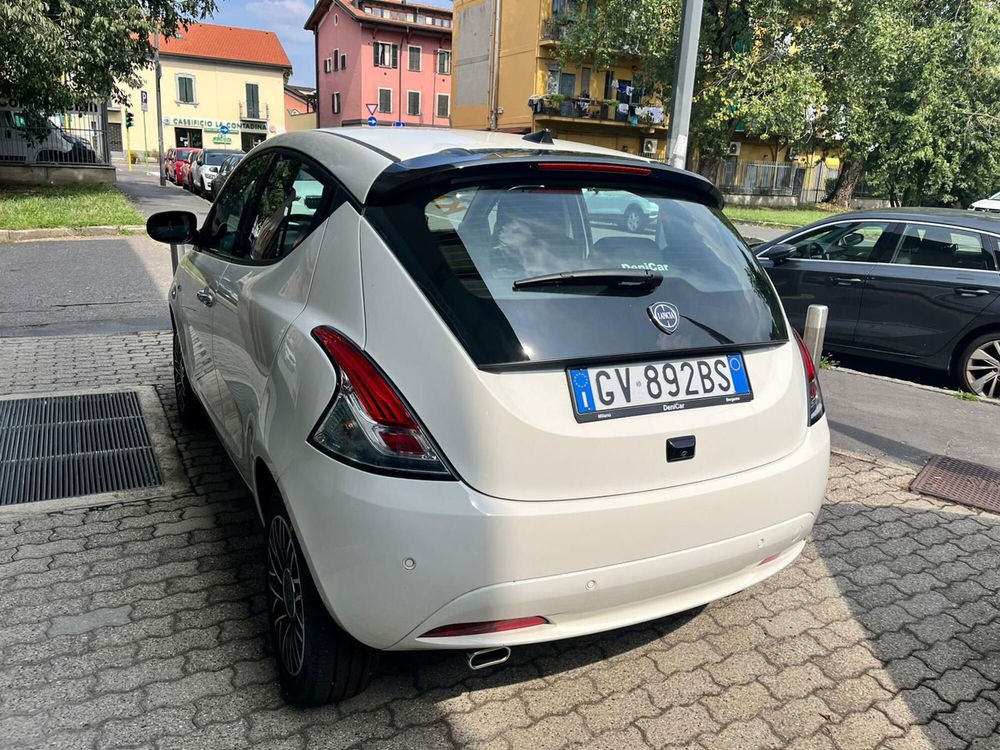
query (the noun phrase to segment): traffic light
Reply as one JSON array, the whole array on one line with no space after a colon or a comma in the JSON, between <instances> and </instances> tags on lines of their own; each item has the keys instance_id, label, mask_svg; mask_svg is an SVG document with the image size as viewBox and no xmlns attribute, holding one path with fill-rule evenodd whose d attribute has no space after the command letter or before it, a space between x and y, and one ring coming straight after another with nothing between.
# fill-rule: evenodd
<instances>
[{"instance_id":1,"label":"traffic light","mask_svg":"<svg viewBox=\"0 0 1000 750\"><path fill-rule=\"evenodd\" d=\"M125 112L125 120L126 128L130 128L133 127L134 121L134 115L130 112Z\"/></svg>"}]
</instances>

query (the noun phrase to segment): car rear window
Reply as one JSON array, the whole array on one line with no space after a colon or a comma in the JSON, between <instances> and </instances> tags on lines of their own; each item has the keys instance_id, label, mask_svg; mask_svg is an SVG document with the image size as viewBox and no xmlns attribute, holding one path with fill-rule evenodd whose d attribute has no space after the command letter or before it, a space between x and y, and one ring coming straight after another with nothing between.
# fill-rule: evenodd
<instances>
[{"instance_id":1,"label":"car rear window","mask_svg":"<svg viewBox=\"0 0 1000 750\"><path fill-rule=\"evenodd\" d=\"M584 179L582 184L482 184L410 196L407 201L368 209L366 214L479 366L495 366L519 363L566 363L762 344L788 340L779 302L755 258L720 211L697 202L651 192L644 186L603 186ZM658 288L628 295L610 287L554 291L549 287L514 290L515 280L589 269L650 271L664 276ZM646 308L661 300L677 306L681 320L675 332L668 335L652 324Z\"/></svg>"},{"instance_id":2,"label":"car rear window","mask_svg":"<svg viewBox=\"0 0 1000 750\"><path fill-rule=\"evenodd\" d=\"M219 152L206 152L204 162L207 165L221 165L231 154L224 151Z\"/></svg>"}]
</instances>

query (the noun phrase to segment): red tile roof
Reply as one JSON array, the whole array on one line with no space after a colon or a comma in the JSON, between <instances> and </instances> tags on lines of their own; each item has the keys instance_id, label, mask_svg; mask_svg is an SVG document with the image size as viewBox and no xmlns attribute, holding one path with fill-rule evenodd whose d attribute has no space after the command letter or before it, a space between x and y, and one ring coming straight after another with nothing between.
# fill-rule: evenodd
<instances>
[{"instance_id":1,"label":"red tile roof","mask_svg":"<svg viewBox=\"0 0 1000 750\"><path fill-rule=\"evenodd\" d=\"M291 68L291 64L275 32L199 23L194 23L185 29L181 27L178 31L178 36L161 41L161 53L174 55L244 62L286 68Z\"/></svg>"},{"instance_id":2,"label":"red tile roof","mask_svg":"<svg viewBox=\"0 0 1000 750\"><path fill-rule=\"evenodd\" d=\"M415 29L425 29L451 35L451 28L436 27L430 24L421 24L378 17L363 11L364 6L385 8L402 12L412 12L440 18L452 18L453 13L451 9L408 2L401 0L337 0L337 4L359 20L363 22L395 26L405 25ZM321 20L334 4L333 0L317 0L303 28L316 31Z\"/></svg>"}]
</instances>

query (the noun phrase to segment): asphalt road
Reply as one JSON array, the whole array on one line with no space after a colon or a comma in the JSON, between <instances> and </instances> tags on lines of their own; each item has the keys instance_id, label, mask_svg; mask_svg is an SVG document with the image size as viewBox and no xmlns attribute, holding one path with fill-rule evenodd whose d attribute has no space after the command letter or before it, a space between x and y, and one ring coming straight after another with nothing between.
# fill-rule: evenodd
<instances>
[{"instance_id":1,"label":"asphalt road","mask_svg":"<svg viewBox=\"0 0 1000 750\"><path fill-rule=\"evenodd\" d=\"M135 165L130 173L124 164L116 167L117 185L132 201L140 212L148 218L153 213L168 210L186 210L195 213L200 223L205 219L211 204L206 200L192 194L168 181L164 187L160 187L156 165Z\"/></svg>"},{"instance_id":2,"label":"asphalt road","mask_svg":"<svg viewBox=\"0 0 1000 750\"><path fill-rule=\"evenodd\" d=\"M0 337L110 333L168 329L170 325L166 301L172 274L169 247L142 236L94 239L65 239L0 245Z\"/></svg>"},{"instance_id":3,"label":"asphalt road","mask_svg":"<svg viewBox=\"0 0 1000 750\"><path fill-rule=\"evenodd\" d=\"M941 454L1000 468L1000 405L962 400L949 393L929 390L846 371L823 370L820 376L831 428L833 446L912 467L922 467L930 455Z\"/></svg>"}]
</instances>

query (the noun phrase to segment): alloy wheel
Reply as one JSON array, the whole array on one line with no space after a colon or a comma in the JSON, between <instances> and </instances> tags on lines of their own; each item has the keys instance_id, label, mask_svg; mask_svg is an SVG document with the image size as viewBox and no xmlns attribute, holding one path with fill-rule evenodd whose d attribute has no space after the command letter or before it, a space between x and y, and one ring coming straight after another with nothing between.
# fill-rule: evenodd
<instances>
[{"instance_id":1,"label":"alloy wheel","mask_svg":"<svg viewBox=\"0 0 1000 750\"><path fill-rule=\"evenodd\" d=\"M626 213L625 219L625 223L627 231L634 233L638 232L641 227L642 217L639 211L633 209Z\"/></svg>"},{"instance_id":2,"label":"alloy wheel","mask_svg":"<svg viewBox=\"0 0 1000 750\"><path fill-rule=\"evenodd\" d=\"M301 571L291 530L286 520L280 515L273 518L269 526L268 541L268 562L267 581L276 647L283 665L290 675L299 675L305 660L305 628Z\"/></svg>"},{"instance_id":3,"label":"alloy wheel","mask_svg":"<svg viewBox=\"0 0 1000 750\"><path fill-rule=\"evenodd\" d=\"M979 395L991 398L1000 398L1000 339L986 340L970 354L966 362L965 369L966 381L971 390Z\"/></svg>"}]
</instances>

